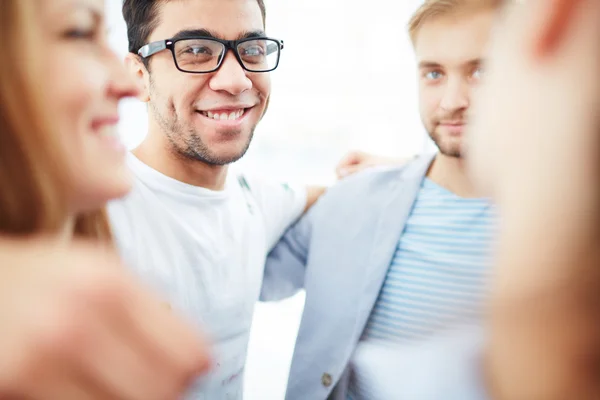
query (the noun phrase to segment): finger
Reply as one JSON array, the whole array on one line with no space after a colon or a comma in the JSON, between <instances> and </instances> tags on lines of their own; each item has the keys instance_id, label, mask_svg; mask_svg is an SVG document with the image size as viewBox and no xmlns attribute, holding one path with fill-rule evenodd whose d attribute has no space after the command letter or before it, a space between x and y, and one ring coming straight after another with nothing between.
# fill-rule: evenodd
<instances>
[{"instance_id":1,"label":"finger","mask_svg":"<svg viewBox=\"0 0 600 400\"><path fill-rule=\"evenodd\" d=\"M362 159L362 154L358 152L351 152L347 154L339 161L336 167L336 172L337 172L341 169L343 169L360 163Z\"/></svg>"},{"instance_id":2,"label":"finger","mask_svg":"<svg viewBox=\"0 0 600 400\"><path fill-rule=\"evenodd\" d=\"M143 347L138 346L129 331L122 332L122 326L110 324L96 324L94 332L96 336L94 346L81 354L79 362L79 368L86 376L105 392L110 393L110 398L126 400L150 400L156 398L169 398L170 393L166 393L160 388L167 385L161 383L162 378L160 366L156 365L152 355L148 355Z\"/></svg>"},{"instance_id":3,"label":"finger","mask_svg":"<svg viewBox=\"0 0 600 400\"><path fill-rule=\"evenodd\" d=\"M360 164L353 166L349 166L339 171L338 175L338 179L343 179L362 171L371 167L373 166L370 164Z\"/></svg>"},{"instance_id":4,"label":"finger","mask_svg":"<svg viewBox=\"0 0 600 400\"><path fill-rule=\"evenodd\" d=\"M131 297L121 323L129 332L132 344L140 354L144 354L145 362L160 369L163 379L157 379L155 384L162 387L155 390L174 391L181 396L189 384L199 376L207 372L210 367L210 360L207 343L203 340L200 334L175 313L165 311L165 305L143 290L135 288L131 292Z\"/></svg>"},{"instance_id":5,"label":"finger","mask_svg":"<svg viewBox=\"0 0 600 400\"><path fill-rule=\"evenodd\" d=\"M47 313L48 324L46 339L42 340L44 348L55 349L50 351L51 359L59 358L70 364L71 369L79 372L82 378L99 393L105 393L106 399L143 400L177 398L181 394L180 381L174 383L173 374L177 377L177 367L157 355L157 350L146 345L143 337L139 334L140 330L133 327L128 308L136 302L142 289L136 285L124 270L99 270L79 276L76 281L77 290L68 293L54 310L59 310L54 313ZM170 315L165 303L148 295L145 299L156 314ZM161 329L159 325L145 328L150 332L155 329Z\"/></svg>"},{"instance_id":6,"label":"finger","mask_svg":"<svg viewBox=\"0 0 600 400\"><path fill-rule=\"evenodd\" d=\"M95 320L87 318L88 326L94 324L93 348L84 345L78 366L88 373L89 377L104 390L112 393L112 397L127 400L147 400L173 398L179 398L184 392L190 379L202 371L203 364L197 366L195 347L204 348L191 339L192 332L167 309L165 302L149 294L123 271L105 271L95 275L92 283L83 284L89 309L96 311Z\"/></svg>"},{"instance_id":7,"label":"finger","mask_svg":"<svg viewBox=\"0 0 600 400\"><path fill-rule=\"evenodd\" d=\"M33 400L60 399L63 400L106 400L115 399L108 393L101 390L82 374L80 370L56 362L52 362L45 365L41 371L42 373L36 376L34 380L23 386L21 391L14 396L9 398Z\"/></svg>"},{"instance_id":8,"label":"finger","mask_svg":"<svg viewBox=\"0 0 600 400\"><path fill-rule=\"evenodd\" d=\"M34 323L26 324L26 329L21 339L21 349L20 356L11 358L12 363L16 370L10 390L21 398L32 400L56 399L75 400L83 400L92 399L97 400L114 398L110 393L105 391L82 369L77 361L77 357L81 349L85 349L88 344L93 343L93 337L88 333L94 331L95 326L89 326L89 319L88 315L74 314L60 310L54 305L50 305L48 309L40 308ZM27 318L32 319L32 315Z\"/></svg>"},{"instance_id":9,"label":"finger","mask_svg":"<svg viewBox=\"0 0 600 400\"><path fill-rule=\"evenodd\" d=\"M108 400L115 399L109 394L100 390L88 381L81 377L77 377L75 371L72 371L68 374L76 379L72 380L68 380L62 383L59 379L53 381L50 386L45 389L42 393L35 397L35 400L49 399L74 400Z\"/></svg>"}]
</instances>

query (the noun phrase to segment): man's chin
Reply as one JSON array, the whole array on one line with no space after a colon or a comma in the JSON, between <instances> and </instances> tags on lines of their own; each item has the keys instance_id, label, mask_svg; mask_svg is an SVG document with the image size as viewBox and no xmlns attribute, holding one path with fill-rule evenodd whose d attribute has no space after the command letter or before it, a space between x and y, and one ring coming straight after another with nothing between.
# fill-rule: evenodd
<instances>
[{"instance_id":1,"label":"man's chin","mask_svg":"<svg viewBox=\"0 0 600 400\"><path fill-rule=\"evenodd\" d=\"M239 155L230 156L232 155L214 156L208 157L202 161L210 165L217 166L226 166L230 164L234 163L240 160L244 155L245 154L237 154Z\"/></svg>"},{"instance_id":2,"label":"man's chin","mask_svg":"<svg viewBox=\"0 0 600 400\"><path fill-rule=\"evenodd\" d=\"M462 140L447 140L440 143L435 143L440 151L440 153L446 156L451 157L461 158L464 152L463 149L463 145Z\"/></svg>"},{"instance_id":3,"label":"man's chin","mask_svg":"<svg viewBox=\"0 0 600 400\"><path fill-rule=\"evenodd\" d=\"M463 143L462 138L448 138L448 140L437 137L432 137L433 140L440 153L448 157L462 158L463 154Z\"/></svg>"},{"instance_id":4,"label":"man's chin","mask_svg":"<svg viewBox=\"0 0 600 400\"><path fill-rule=\"evenodd\" d=\"M235 162L241 159L246 153L249 147L249 143L243 146L236 146L233 148L219 149L218 146L212 147L210 151L203 152L203 154L199 154L199 158L204 162L211 165L220 166L224 166Z\"/></svg>"},{"instance_id":5,"label":"man's chin","mask_svg":"<svg viewBox=\"0 0 600 400\"><path fill-rule=\"evenodd\" d=\"M445 151L441 150L440 153L447 157L452 158L463 159L463 155L461 151L459 150L453 150Z\"/></svg>"}]
</instances>

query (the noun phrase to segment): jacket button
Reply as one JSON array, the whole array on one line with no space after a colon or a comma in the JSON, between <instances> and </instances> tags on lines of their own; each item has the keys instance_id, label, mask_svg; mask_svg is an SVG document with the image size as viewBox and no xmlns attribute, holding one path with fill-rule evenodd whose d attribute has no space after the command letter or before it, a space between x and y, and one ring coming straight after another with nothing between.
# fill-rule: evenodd
<instances>
[{"instance_id":1,"label":"jacket button","mask_svg":"<svg viewBox=\"0 0 600 400\"><path fill-rule=\"evenodd\" d=\"M323 386L326 387L330 387L332 383L332 376L329 374L328 373L324 373L322 376L321 381Z\"/></svg>"}]
</instances>

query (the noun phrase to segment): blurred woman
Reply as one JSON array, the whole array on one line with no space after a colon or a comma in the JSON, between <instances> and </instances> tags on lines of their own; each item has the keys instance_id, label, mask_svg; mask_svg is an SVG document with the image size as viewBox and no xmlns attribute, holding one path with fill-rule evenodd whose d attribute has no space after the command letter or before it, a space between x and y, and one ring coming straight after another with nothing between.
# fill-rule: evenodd
<instances>
[{"instance_id":1,"label":"blurred woman","mask_svg":"<svg viewBox=\"0 0 600 400\"><path fill-rule=\"evenodd\" d=\"M2 33L4 57L0 99L3 106L0 184L4 188L15 188L0 192L0 233L26 235L40 232L108 239L110 235L103 208L108 200L124 195L129 190L130 180L124 160L125 150L113 131L118 120L117 106L121 98L135 94L135 87L104 40L103 1L68 1L64 0L42 1L36 3L35 9L27 10L33 3L27 1L23 3L4 0L2 7ZM11 8L22 13L15 18L9 14ZM26 18L37 19L28 23Z\"/></svg>"},{"instance_id":2,"label":"blurred woman","mask_svg":"<svg viewBox=\"0 0 600 400\"><path fill-rule=\"evenodd\" d=\"M175 398L183 392L187 383L207 367L207 357L197 333L127 276L110 247L111 237L103 206L110 200L125 195L131 186L125 162L126 150L116 135L119 100L136 94L136 89L105 40L103 0L0 0L0 39L3 55L0 67L0 238L0 327L0 397L80 399L112 398L153 399ZM84 239L92 243L76 243Z\"/></svg>"}]
</instances>

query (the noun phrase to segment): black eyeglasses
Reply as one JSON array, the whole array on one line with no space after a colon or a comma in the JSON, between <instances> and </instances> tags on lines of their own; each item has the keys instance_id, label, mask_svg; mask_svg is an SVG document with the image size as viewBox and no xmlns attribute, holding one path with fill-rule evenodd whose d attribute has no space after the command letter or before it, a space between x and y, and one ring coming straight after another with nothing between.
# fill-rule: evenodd
<instances>
[{"instance_id":1,"label":"black eyeglasses","mask_svg":"<svg viewBox=\"0 0 600 400\"><path fill-rule=\"evenodd\" d=\"M190 38L170 39L153 42L145 45L139 49L138 53L142 58L147 58L159 52L167 49L171 51L177 70L188 73L210 73L219 69L228 50L232 50L243 69L250 72L269 72L275 70L279 64L280 54L284 46L283 41L265 37L249 38L232 41L208 37L188 37Z\"/></svg>"}]
</instances>

